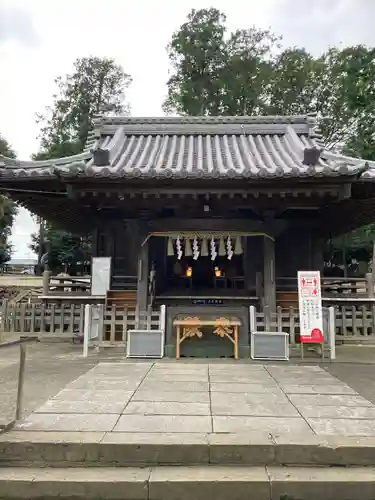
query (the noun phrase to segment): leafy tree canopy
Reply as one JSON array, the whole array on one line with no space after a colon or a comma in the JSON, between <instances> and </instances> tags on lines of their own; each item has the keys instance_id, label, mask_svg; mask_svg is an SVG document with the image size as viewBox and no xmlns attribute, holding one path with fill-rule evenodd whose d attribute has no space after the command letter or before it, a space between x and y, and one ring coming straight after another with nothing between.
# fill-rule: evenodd
<instances>
[{"instance_id":1,"label":"leafy tree canopy","mask_svg":"<svg viewBox=\"0 0 375 500\"><path fill-rule=\"evenodd\" d=\"M75 236L55 228L51 224L45 224L43 241L41 241L40 234L31 234L32 241L30 245L31 250L37 254L44 254L48 253L48 264L52 272L68 271L69 273L74 275L78 270L82 270L84 265L90 260L91 254L91 242L90 238Z\"/></svg>"},{"instance_id":2,"label":"leafy tree canopy","mask_svg":"<svg viewBox=\"0 0 375 500\"><path fill-rule=\"evenodd\" d=\"M34 155L34 159L49 159L77 154L83 151L90 131L94 125L94 119L96 115L126 114L129 109L125 102L125 92L131 82L131 77L111 58L85 57L75 61L72 73L59 77L56 81L57 91L54 97L53 104L47 108L44 114L39 115L39 119L42 124L41 135L41 151ZM39 255L48 252L48 262L52 270L67 268L74 273L77 262L88 261L91 248L90 240L70 234L50 224L46 224L44 232L45 239L41 242L39 233L32 235L31 249Z\"/></svg>"},{"instance_id":3,"label":"leafy tree canopy","mask_svg":"<svg viewBox=\"0 0 375 500\"><path fill-rule=\"evenodd\" d=\"M270 31L253 27L228 33L225 14L214 8L191 11L185 23L173 34L167 49L173 71L167 83L168 93L164 106L166 112L187 115L243 115L266 114L304 114L313 112L317 114L320 129L327 146L367 159L375 160L375 64L375 49L363 45L341 48L331 48L316 58L300 47L283 47L281 38Z\"/></svg>"},{"instance_id":4,"label":"leafy tree canopy","mask_svg":"<svg viewBox=\"0 0 375 500\"><path fill-rule=\"evenodd\" d=\"M129 107L124 103L125 97L125 91L131 82L131 78L113 59L93 57L86 57L75 60L73 72L56 79L57 90L53 98L53 104L46 109L44 113L38 115L39 121L42 125L41 134L41 151L33 157L37 159L46 159L72 155L80 153L84 149L89 132L93 127L93 121L96 114L118 114L127 112Z\"/></svg>"},{"instance_id":5,"label":"leafy tree canopy","mask_svg":"<svg viewBox=\"0 0 375 500\"><path fill-rule=\"evenodd\" d=\"M17 208L14 202L2 195L0 195L0 265L10 260L12 252L12 246L8 241L11 234L13 225L17 212ZM0 134L0 155L6 156L11 158L15 158L16 154L7 141Z\"/></svg>"}]
</instances>

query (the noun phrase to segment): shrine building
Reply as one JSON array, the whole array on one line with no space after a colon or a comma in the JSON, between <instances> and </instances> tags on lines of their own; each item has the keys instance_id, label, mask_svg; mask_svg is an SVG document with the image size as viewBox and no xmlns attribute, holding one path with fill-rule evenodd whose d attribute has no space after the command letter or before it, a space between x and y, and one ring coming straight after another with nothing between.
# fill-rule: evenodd
<instances>
[{"instance_id":1,"label":"shrine building","mask_svg":"<svg viewBox=\"0 0 375 500\"><path fill-rule=\"evenodd\" d=\"M65 230L82 235L93 234L93 256L111 256L111 282L107 297L122 297L124 302L134 300L140 309L165 304L170 312L168 322L178 310L188 314L206 311L223 315L223 310L240 316L244 325L240 330L240 349L248 323L245 311L251 305L272 310L289 294L291 303L295 300L296 288L284 286L290 278L296 279L298 270L323 270L323 250L326 240L373 221L375 217L375 163L341 155L325 149L313 115L297 116L189 117L136 118L130 117L98 117L83 153L72 157L42 161L20 161L0 156L0 191L35 214Z\"/></svg>"}]
</instances>

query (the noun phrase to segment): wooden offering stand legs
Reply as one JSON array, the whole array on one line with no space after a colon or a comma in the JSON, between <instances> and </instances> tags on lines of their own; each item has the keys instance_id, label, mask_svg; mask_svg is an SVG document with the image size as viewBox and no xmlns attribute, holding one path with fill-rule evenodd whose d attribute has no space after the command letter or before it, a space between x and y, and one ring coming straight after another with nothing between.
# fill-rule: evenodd
<instances>
[{"instance_id":1,"label":"wooden offering stand legs","mask_svg":"<svg viewBox=\"0 0 375 500\"><path fill-rule=\"evenodd\" d=\"M238 330L241 323L239 319L235 318L220 318L213 320L202 320L198 317L185 317L187 318L174 320L173 324L176 328L177 333L176 342L176 359L180 359L181 344L187 339L193 337L202 338L203 334L201 328L206 327L214 327L213 333L222 338L227 338L233 343L234 359L238 360Z\"/></svg>"}]
</instances>

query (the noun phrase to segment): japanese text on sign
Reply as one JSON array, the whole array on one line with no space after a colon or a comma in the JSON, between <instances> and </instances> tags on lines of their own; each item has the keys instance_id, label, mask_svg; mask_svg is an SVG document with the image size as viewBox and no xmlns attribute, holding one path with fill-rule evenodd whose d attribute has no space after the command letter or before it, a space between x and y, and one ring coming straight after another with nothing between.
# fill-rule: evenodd
<instances>
[{"instance_id":1,"label":"japanese text on sign","mask_svg":"<svg viewBox=\"0 0 375 500\"><path fill-rule=\"evenodd\" d=\"M301 343L323 343L324 339L323 334L323 316L321 294L320 271L298 271L299 312L300 320L300 331Z\"/></svg>"}]
</instances>

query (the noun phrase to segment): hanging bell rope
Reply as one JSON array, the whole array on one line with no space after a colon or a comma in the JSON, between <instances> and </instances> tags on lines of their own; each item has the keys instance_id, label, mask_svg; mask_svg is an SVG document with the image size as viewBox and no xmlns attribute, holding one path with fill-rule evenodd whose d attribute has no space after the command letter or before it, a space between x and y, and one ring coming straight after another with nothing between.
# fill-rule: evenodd
<instances>
[{"instance_id":1,"label":"hanging bell rope","mask_svg":"<svg viewBox=\"0 0 375 500\"><path fill-rule=\"evenodd\" d=\"M206 238L204 238L202 239L201 250L201 256L206 257L209 255L208 247L208 243Z\"/></svg>"},{"instance_id":2,"label":"hanging bell rope","mask_svg":"<svg viewBox=\"0 0 375 500\"><path fill-rule=\"evenodd\" d=\"M240 236L237 236L236 238L234 252L235 255L239 255L243 254L242 239Z\"/></svg>"},{"instance_id":3,"label":"hanging bell rope","mask_svg":"<svg viewBox=\"0 0 375 500\"><path fill-rule=\"evenodd\" d=\"M191 256L192 254L192 249L190 239L186 239L185 242L185 256Z\"/></svg>"},{"instance_id":4,"label":"hanging bell rope","mask_svg":"<svg viewBox=\"0 0 375 500\"><path fill-rule=\"evenodd\" d=\"M168 256L174 256L174 251L173 240L172 238L168 238L167 253Z\"/></svg>"}]
</instances>

